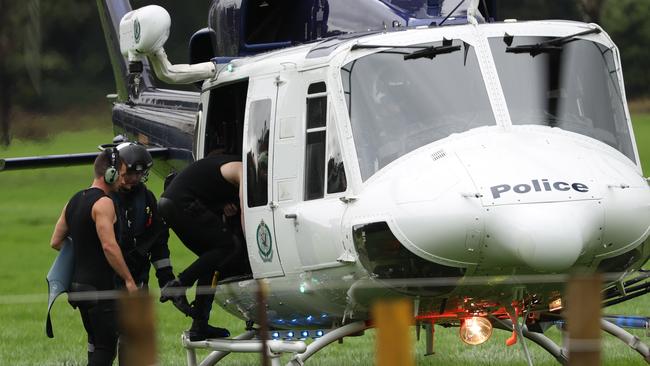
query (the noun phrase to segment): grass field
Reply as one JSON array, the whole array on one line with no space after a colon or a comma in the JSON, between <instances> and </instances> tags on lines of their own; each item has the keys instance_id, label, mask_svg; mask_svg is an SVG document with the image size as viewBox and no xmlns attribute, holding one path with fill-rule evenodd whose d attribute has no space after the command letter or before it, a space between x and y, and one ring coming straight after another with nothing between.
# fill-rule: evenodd
<instances>
[{"instance_id":1,"label":"grass field","mask_svg":"<svg viewBox=\"0 0 650 366\"><path fill-rule=\"evenodd\" d=\"M69 167L17 172L0 173L0 252L0 340L0 365L85 365L85 335L77 312L70 307L62 296L53 309L55 339L48 339L44 332L46 301L46 287L45 276L56 254L48 245L53 226L64 204L71 195L91 183L89 167ZM473 347L464 345L457 337L458 329L436 327L436 355L424 358L424 341L420 341L416 347L418 365L525 365L519 346L507 347L503 344L509 333L496 331L492 339L480 346ZM43 142L37 143L15 140L9 149L0 150L0 157L27 156L91 151L97 145L110 140L112 133L108 126L104 129L61 133ZM156 304L157 330L160 365L182 365L185 361L184 351L180 344L180 332L189 326L189 321L168 304ZM346 339L343 344L333 345L307 362L312 365L372 365L374 361L374 331L368 331L364 337ZM619 341L604 334L603 355L605 365L644 365L643 360ZM634 118L636 135L646 174L650 171L650 115L641 115ZM646 297L607 309L607 313L649 315L650 298ZM193 258L173 234L169 245L176 271L188 265ZM227 315L218 309L213 309L213 323L228 327L234 334L243 331L244 323ZM231 355L223 361L224 365L249 365L258 363L258 355ZM554 360L539 348L529 343L536 365L555 365ZM152 176L149 187L159 195L162 188L161 179ZM554 329L548 332L558 341L561 334ZM645 342L650 341L642 332L635 332Z\"/></svg>"}]
</instances>

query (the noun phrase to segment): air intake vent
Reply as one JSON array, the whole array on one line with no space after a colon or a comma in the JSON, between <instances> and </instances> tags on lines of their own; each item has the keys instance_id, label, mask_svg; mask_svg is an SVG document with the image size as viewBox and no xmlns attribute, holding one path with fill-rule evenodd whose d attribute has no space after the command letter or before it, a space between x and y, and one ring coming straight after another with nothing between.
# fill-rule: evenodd
<instances>
[{"instance_id":1,"label":"air intake vent","mask_svg":"<svg viewBox=\"0 0 650 366\"><path fill-rule=\"evenodd\" d=\"M439 150L437 151L431 155L433 161L436 161L445 157L446 157L446 154L444 150Z\"/></svg>"}]
</instances>

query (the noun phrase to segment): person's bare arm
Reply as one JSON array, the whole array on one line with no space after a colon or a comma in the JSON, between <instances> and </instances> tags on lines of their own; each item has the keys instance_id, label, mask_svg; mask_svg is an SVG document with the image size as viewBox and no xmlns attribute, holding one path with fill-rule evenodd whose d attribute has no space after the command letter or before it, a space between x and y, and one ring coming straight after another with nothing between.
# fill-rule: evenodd
<instances>
[{"instance_id":1,"label":"person's bare arm","mask_svg":"<svg viewBox=\"0 0 650 366\"><path fill-rule=\"evenodd\" d=\"M67 235L68 231L68 226L66 221L65 216L67 205L63 209L60 216L57 221L52 235L50 244L52 248L58 251L61 249L64 240Z\"/></svg>"},{"instance_id":2,"label":"person's bare arm","mask_svg":"<svg viewBox=\"0 0 650 366\"><path fill-rule=\"evenodd\" d=\"M221 165L220 171L224 179L235 186L239 186L241 181L242 173L242 163L237 161L233 161L235 162L231 162Z\"/></svg>"},{"instance_id":3,"label":"person's bare arm","mask_svg":"<svg viewBox=\"0 0 650 366\"><path fill-rule=\"evenodd\" d=\"M231 162L221 166L220 170L223 177L230 183L238 187L239 191L240 210L242 230L245 232L244 214L243 197L243 183L242 185L243 177L243 170L241 162Z\"/></svg>"},{"instance_id":4,"label":"person's bare arm","mask_svg":"<svg viewBox=\"0 0 650 366\"><path fill-rule=\"evenodd\" d=\"M125 282L126 287L129 292L137 291L137 287L124 260L120 247L116 240L113 226L116 219L115 211L112 200L107 197L102 197L93 205L92 212L92 216L95 223L98 236L102 245L105 257L110 265L115 271Z\"/></svg>"}]
</instances>

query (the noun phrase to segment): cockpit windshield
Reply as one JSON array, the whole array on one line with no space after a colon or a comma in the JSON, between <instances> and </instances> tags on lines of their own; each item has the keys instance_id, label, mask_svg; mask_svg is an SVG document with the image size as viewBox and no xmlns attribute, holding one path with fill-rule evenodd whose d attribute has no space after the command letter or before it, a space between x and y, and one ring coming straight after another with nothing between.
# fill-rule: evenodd
<instances>
[{"instance_id":1,"label":"cockpit windshield","mask_svg":"<svg viewBox=\"0 0 650 366\"><path fill-rule=\"evenodd\" d=\"M420 147L453 134L481 126L496 125L474 48L460 39L399 48L392 48L356 59L342 67L341 75L361 172L361 177L365 181L380 169L400 157Z\"/></svg>"},{"instance_id":2,"label":"cockpit windshield","mask_svg":"<svg viewBox=\"0 0 650 366\"><path fill-rule=\"evenodd\" d=\"M489 38L489 43L491 48L513 125L541 125L559 128L591 137L612 146L635 162L635 157L630 133L624 109L624 100L622 96L612 49L599 43L577 38L568 39L559 43L553 43L554 39L547 37L536 37L510 36Z\"/></svg>"}]
</instances>

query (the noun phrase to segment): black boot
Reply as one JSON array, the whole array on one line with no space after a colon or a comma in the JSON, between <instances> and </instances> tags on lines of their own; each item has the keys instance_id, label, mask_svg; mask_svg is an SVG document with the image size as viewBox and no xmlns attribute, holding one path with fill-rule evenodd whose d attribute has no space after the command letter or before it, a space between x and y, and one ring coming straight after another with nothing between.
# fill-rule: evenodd
<instances>
[{"instance_id":1,"label":"black boot","mask_svg":"<svg viewBox=\"0 0 650 366\"><path fill-rule=\"evenodd\" d=\"M221 338L226 338L230 336L230 331L224 328L214 327L210 325L206 322L201 322L193 321L192 326L189 331L189 335L190 341L200 341L208 339Z\"/></svg>"},{"instance_id":2,"label":"black boot","mask_svg":"<svg viewBox=\"0 0 650 366\"><path fill-rule=\"evenodd\" d=\"M197 295L197 296L193 304L192 313L193 322L189 332L190 341L198 341L213 338L225 338L230 336L230 332L224 328L214 327L208 324L208 321L214 297L214 293L207 295Z\"/></svg>"},{"instance_id":3,"label":"black boot","mask_svg":"<svg viewBox=\"0 0 650 366\"><path fill-rule=\"evenodd\" d=\"M163 303L169 300L171 300L174 306L180 311L187 316L191 315L192 310L186 296L186 287L182 285L179 279L175 279L170 281L165 284L161 290L161 295L159 300Z\"/></svg>"}]
</instances>

